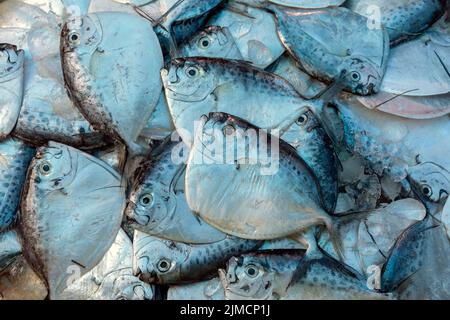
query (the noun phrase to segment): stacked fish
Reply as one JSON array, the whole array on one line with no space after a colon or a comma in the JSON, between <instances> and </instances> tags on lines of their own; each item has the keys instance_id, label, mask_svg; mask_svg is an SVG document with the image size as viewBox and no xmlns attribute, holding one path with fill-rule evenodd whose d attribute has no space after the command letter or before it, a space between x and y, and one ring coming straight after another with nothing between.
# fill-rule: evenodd
<instances>
[{"instance_id":1,"label":"stacked fish","mask_svg":"<svg viewBox=\"0 0 450 320\"><path fill-rule=\"evenodd\" d=\"M0 2L0 299L393 299L450 299L450 125L450 25L446 0L322 0L4 0Z\"/></svg>"}]
</instances>

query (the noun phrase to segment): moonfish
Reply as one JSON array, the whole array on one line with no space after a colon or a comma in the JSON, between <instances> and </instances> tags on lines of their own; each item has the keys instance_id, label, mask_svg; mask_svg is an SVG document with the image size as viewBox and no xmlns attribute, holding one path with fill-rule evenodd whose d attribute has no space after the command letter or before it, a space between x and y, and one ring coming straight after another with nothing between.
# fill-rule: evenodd
<instances>
[{"instance_id":1,"label":"moonfish","mask_svg":"<svg viewBox=\"0 0 450 320\"><path fill-rule=\"evenodd\" d=\"M13 138L9 138L0 142L0 177L1 181L0 188L0 231L2 231L9 227L16 219L16 212L20 202L22 189L26 178L28 166L34 155L35 149L26 145L26 144L19 140Z\"/></svg>"},{"instance_id":2,"label":"moonfish","mask_svg":"<svg viewBox=\"0 0 450 320\"><path fill-rule=\"evenodd\" d=\"M161 90L161 83L159 72L162 67L163 62L161 50L156 36L151 27L144 19L133 15L119 12L100 12L87 15L80 18L82 22L81 26L77 26L76 22L66 23L61 34L61 50L64 78L72 99L83 114L93 125L98 130L107 133L113 137L126 143L132 153L137 154L143 152L142 147L136 144L136 140L150 117L158 101ZM114 24L117 19L121 21L120 25ZM116 28L107 28L112 23Z\"/></svg>"},{"instance_id":3,"label":"moonfish","mask_svg":"<svg viewBox=\"0 0 450 320\"><path fill-rule=\"evenodd\" d=\"M150 300L153 298L152 286L142 282L132 275L132 243L128 236L123 230L119 230L116 239L98 265L86 274L79 278L74 277L70 285L56 298L60 300L137 300L143 299Z\"/></svg>"},{"instance_id":4,"label":"moonfish","mask_svg":"<svg viewBox=\"0 0 450 320\"><path fill-rule=\"evenodd\" d=\"M213 277L215 271L220 267L232 256L236 254L248 252L255 250L262 244L262 241L255 241L229 237L215 243L201 245L187 244L161 239L146 234L135 230L133 245L134 255L133 269L135 274L141 279L149 283L166 284L177 284L194 282L203 279L207 279Z\"/></svg>"},{"instance_id":5,"label":"moonfish","mask_svg":"<svg viewBox=\"0 0 450 320\"><path fill-rule=\"evenodd\" d=\"M45 281L50 293L50 298L55 297L67 287L71 272L76 271L81 276L98 264L113 242L119 230L125 205L125 192L124 181L119 174L102 161L71 147L50 141L48 146L39 148L37 154L31 163L21 203L19 230L24 243L24 255L34 269ZM80 234L87 235L80 238Z\"/></svg>"},{"instance_id":6,"label":"moonfish","mask_svg":"<svg viewBox=\"0 0 450 320\"><path fill-rule=\"evenodd\" d=\"M16 46L9 44L0 44L0 139L4 139L13 129L17 121L22 103L24 86L24 50L18 50Z\"/></svg>"},{"instance_id":7,"label":"moonfish","mask_svg":"<svg viewBox=\"0 0 450 320\"><path fill-rule=\"evenodd\" d=\"M389 53L389 38L385 28L369 29L367 19L345 8L301 9L286 8L269 4L266 8L274 13L277 18L278 32L280 38L287 50L296 60L306 72L318 79L329 82L337 79L343 74L349 75L341 80L347 90L356 94L365 96L378 92L385 72Z\"/></svg>"},{"instance_id":8,"label":"moonfish","mask_svg":"<svg viewBox=\"0 0 450 320\"><path fill-rule=\"evenodd\" d=\"M188 151L183 143L166 139L149 157L147 161L140 167L134 179L130 193L126 214L130 220L132 226L136 229L151 235L179 242L202 244L218 242L225 239L227 235L210 226L195 215L188 207L184 190L185 172L186 166L185 161Z\"/></svg>"}]
</instances>

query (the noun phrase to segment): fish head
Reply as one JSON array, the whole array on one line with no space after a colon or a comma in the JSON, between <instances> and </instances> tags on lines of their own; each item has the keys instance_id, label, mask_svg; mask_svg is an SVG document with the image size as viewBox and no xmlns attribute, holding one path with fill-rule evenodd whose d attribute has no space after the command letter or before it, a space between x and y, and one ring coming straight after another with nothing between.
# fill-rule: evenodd
<instances>
[{"instance_id":1,"label":"fish head","mask_svg":"<svg viewBox=\"0 0 450 320\"><path fill-rule=\"evenodd\" d=\"M216 77L213 70L208 64L207 58L180 58L172 60L168 68L169 69L161 69L161 76L165 90L167 99L172 100L188 102L196 102L205 100L207 96L211 94L216 87Z\"/></svg>"},{"instance_id":2,"label":"fish head","mask_svg":"<svg viewBox=\"0 0 450 320\"><path fill-rule=\"evenodd\" d=\"M419 196L426 201L429 201L435 203L441 203L445 202L449 195L450 191L450 172L441 166L430 162L425 162L412 167L408 171L408 179L412 187Z\"/></svg>"},{"instance_id":3,"label":"fish head","mask_svg":"<svg viewBox=\"0 0 450 320\"><path fill-rule=\"evenodd\" d=\"M121 275L115 279L112 290L114 296L116 300L151 300L153 297L153 287L150 285L141 281L137 278L131 275Z\"/></svg>"},{"instance_id":4,"label":"fish head","mask_svg":"<svg viewBox=\"0 0 450 320\"><path fill-rule=\"evenodd\" d=\"M48 147L43 147L38 150L35 157L30 165L31 175L30 179L39 189L48 191L61 190L75 179L77 170L77 154L68 147L58 143L50 142Z\"/></svg>"},{"instance_id":5,"label":"fish head","mask_svg":"<svg viewBox=\"0 0 450 320\"><path fill-rule=\"evenodd\" d=\"M102 40L102 28L98 18L95 14L91 14L82 17L76 16L69 18L62 29L61 36L61 53L65 55L71 53L76 55L81 60L85 59L87 64L88 59L97 49Z\"/></svg>"},{"instance_id":6,"label":"fish head","mask_svg":"<svg viewBox=\"0 0 450 320\"><path fill-rule=\"evenodd\" d=\"M222 269L219 270L219 276L225 291L226 298L229 299L243 300L250 299L267 299L271 297L272 293L274 276L264 264L263 261L251 255L246 256L236 257L232 257L228 262L226 271Z\"/></svg>"},{"instance_id":7,"label":"fish head","mask_svg":"<svg viewBox=\"0 0 450 320\"><path fill-rule=\"evenodd\" d=\"M16 46L14 45L2 43L0 46L0 82L2 82L2 78L6 77L11 74L15 73L18 70L22 68L24 63L25 55L23 50L18 50Z\"/></svg>"},{"instance_id":8,"label":"fish head","mask_svg":"<svg viewBox=\"0 0 450 320\"><path fill-rule=\"evenodd\" d=\"M353 57L345 60L341 69L341 72L345 74L345 82L348 88L354 93L364 96L374 94L378 92L381 85L382 79L382 73L379 68L378 68L366 59L357 57Z\"/></svg>"},{"instance_id":9,"label":"fish head","mask_svg":"<svg viewBox=\"0 0 450 320\"><path fill-rule=\"evenodd\" d=\"M201 31L181 48L181 55L187 57L196 57L196 56L217 58L242 59L242 56L228 28L217 26L209 26Z\"/></svg>"},{"instance_id":10,"label":"fish head","mask_svg":"<svg viewBox=\"0 0 450 320\"><path fill-rule=\"evenodd\" d=\"M143 281L150 283L160 283L158 284L170 283L179 279L181 271L181 265L188 258L188 253L182 245L170 240L161 239L154 237L146 237L151 240L145 242L145 246L135 254L133 265L133 273Z\"/></svg>"}]
</instances>

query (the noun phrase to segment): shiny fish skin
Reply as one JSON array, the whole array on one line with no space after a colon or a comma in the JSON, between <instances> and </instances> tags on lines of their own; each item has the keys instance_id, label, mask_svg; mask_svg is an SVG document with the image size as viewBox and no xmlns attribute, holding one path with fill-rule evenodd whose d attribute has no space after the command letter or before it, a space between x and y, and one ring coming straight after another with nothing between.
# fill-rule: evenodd
<instances>
[{"instance_id":1,"label":"shiny fish skin","mask_svg":"<svg viewBox=\"0 0 450 320\"><path fill-rule=\"evenodd\" d=\"M97 265L113 242L119 229L125 204L125 190L121 177L111 168L103 162L76 149L51 141L48 147L41 147L30 165L27 180L22 197L19 230L24 246L24 255L33 268L46 282L51 298L58 295L68 284L67 282L75 268L81 276ZM80 238L80 234L87 235Z\"/></svg>"},{"instance_id":2,"label":"shiny fish skin","mask_svg":"<svg viewBox=\"0 0 450 320\"><path fill-rule=\"evenodd\" d=\"M327 211L332 212L335 206L337 177L337 168L338 164L327 135L314 114L320 112L323 103L319 100L307 100L301 97L287 81L275 75L259 70L241 62L204 58L186 58L172 61L169 71L163 70L162 75L169 107L176 128L182 139L189 147L192 143L194 135L194 123L204 114L215 111L228 113L244 119L264 129L280 129L283 139L295 146L300 156L304 158L319 179L319 183L326 198L324 204ZM298 125L298 120L302 118L308 114L311 121L302 125ZM189 76L188 71L196 70L197 76L193 77ZM315 161L316 157L325 161ZM311 122L315 124L310 127Z\"/></svg>"},{"instance_id":3,"label":"shiny fish skin","mask_svg":"<svg viewBox=\"0 0 450 320\"><path fill-rule=\"evenodd\" d=\"M318 184L311 170L291 146L241 119L222 113L210 113L209 118L204 116L196 134L194 143L190 151L186 173L186 198L191 209L200 215L204 220L223 232L239 237L251 239L274 239L294 234L316 225L325 225L332 231L332 219L323 209ZM255 130L257 135L248 135L244 143L250 154L242 154L238 160L234 154L227 154L226 150L220 149L228 158L231 156L235 164L223 163L223 160L202 162L206 150L223 146L214 145L214 141L222 141L224 133L223 129L228 126L234 128L235 132L242 130L241 136L249 129ZM262 163L253 163L252 156L257 154L253 146L257 146L259 152L267 154L272 147L274 138L279 145L279 163L277 168L266 175L261 173ZM267 155L270 166L275 164L274 155ZM257 134L265 136L258 141ZM233 145L233 150L237 147Z\"/></svg>"},{"instance_id":4,"label":"shiny fish skin","mask_svg":"<svg viewBox=\"0 0 450 320\"><path fill-rule=\"evenodd\" d=\"M344 8L328 8L313 10L289 9L272 5L267 7L277 16L279 36L288 51L301 65L309 74L321 80L329 82L335 80L344 72L350 76L343 80L347 90L359 95L368 95L378 92L385 72L389 48L388 34L384 28L369 30L367 19ZM336 37L341 40L337 41Z\"/></svg>"},{"instance_id":5,"label":"shiny fish skin","mask_svg":"<svg viewBox=\"0 0 450 320\"><path fill-rule=\"evenodd\" d=\"M16 211L19 205L22 188L25 182L28 166L34 155L35 150L25 144L21 141L13 138L8 138L8 139L0 142L0 219L0 232L9 227L14 221L16 217Z\"/></svg>"},{"instance_id":6,"label":"shiny fish skin","mask_svg":"<svg viewBox=\"0 0 450 320\"><path fill-rule=\"evenodd\" d=\"M195 215L189 208L186 201L184 190L185 170L186 164L173 162L180 161L176 157L183 159L187 156L188 150L182 142L173 142L167 139L159 146L160 154L152 153L149 160L139 168L131 189L126 214L131 221L134 228L151 235L179 242L201 244L218 242L225 239L226 235L207 224ZM147 204L145 199L149 200Z\"/></svg>"},{"instance_id":7,"label":"shiny fish skin","mask_svg":"<svg viewBox=\"0 0 450 320\"><path fill-rule=\"evenodd\" d=\"M22 246L18 237L16 230L11 230L0 234L0 274L2 274L5 268L9 266L22 251Z\"/></svg>"},{"instance_id":8,"label":"shiny fish skin","mask_svg":"<svg viewBox=\"0 0 450 320\"><path fill-rule=\"evenodd\" d=\"M190 245L157 238L135 230L133 245L134 249L134 259L133 266L135 275L139 275L139 278L149 283L168 284L174 284L187 283L210 278L218 268L224 264L231 256L255 250L262 244L262 241L255 241L229 237L221 241L215 243L202 245Z\"/></svg>"},{"instance_id":9,"label":"shiny fish skin","mask_svg":"<svg viewBox=\"0 0 450 320\"><path fill-rule=\"evenodd\" d=\"M81 30L66 23L61 34L61 45L62 65L65 81L71 97L84 116L100 131L105 132L115 138L125 142L133 154L140 154L143 148L136 144L136 140L150 117L158 101L161 90L161 82L158 73L163 63L161 50L154 32L144 19L129 14L116 12L101 12L87 15L81 18L83 22ZM122 20L119 28L114 31L107 26L118 19Z\"/></svg>"},{"instance_id":10,"label":"shiny fish skin","mask_svg":"<svg viewBox=\"0 0 450 320\"><path fill-rule=\"evenodd\" d=\"M391 43L397 43L419 34L433 24L443 13L443 9L445 4L445 0L402 0L398 1L380 0L351 0L346 2L345 6L358 13L369 18L378 19L378 13L374 11L377 7L380 11L380 21L387 29Z\"/></svg>"},{"instance_id":11,"label":"shiny fish skin","mask_svg":"<svg viewBox=\"0 0 450 320\"><path fill-rule=\"evenodd\" d=\"M18 50L16 46L8 44L0 44L0 140L4 139L13 129L17 121L22 103L24 86L24 50Z\"/></svg>"}]
</instances>

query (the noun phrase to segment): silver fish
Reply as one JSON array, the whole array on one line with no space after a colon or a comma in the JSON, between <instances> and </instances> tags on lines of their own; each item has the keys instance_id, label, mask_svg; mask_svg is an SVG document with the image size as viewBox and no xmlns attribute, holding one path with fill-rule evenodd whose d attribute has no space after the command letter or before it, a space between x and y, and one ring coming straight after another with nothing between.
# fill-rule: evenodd
<instances>
[{"instance_id":1,"label":"silver fish","mask_svg":"<svg viewBox=\"0 0 450 320\"><path fill-rule=\"evenodd\" d=\"M122 300L151 300L153 296L152 286L142 282L132 275L132 242L123 230L119 230L116 239L99 264L86 274L79 278L75 278L71 283L57 298L59 300Z\"/></svg>"},{"instance_id":2,"label":"silver fish","mask_svg":"<svg viewBox=\"0 0 450 320\"><path fill-rule=\"evenodd\" d=\"M230 59L240 60L244 60L234 39L230 31L226 27L214 26L208 26L193 37L187 42L181 45L179 49L181 57L206 57Z\"/></svg>"},{"instance_id":3,"label":"silver fish","mask_svg":"<svg viewBox=\"0 0 450 320\"><path fill-rule=\"evenodd\" d=\"M222 113L210 113L209 117L203 116L197 130L194 143L190 151L186 173L186 197L190 208L211 225L224 232L239 237L251 239L273 239L291 235L317 225L324 225L333 233L333 220L323 208L318 184L311 170L290 145L241 119ZM213 157L212 152L216 153L220 157ZM235 143L239 139L240 143Z\"/></svg>"},{"instance_id":4,"label":"silver fish","mask_svg":"<svg viewBox=\"0 0 450 320\"><path fill-rule=\"evenodd\" d=\"M389 33L390 42L394 44L419 34L433 24L443 13L444 4L445 0L402 0L398 1L374 0L348 0L344 6L372 20L374 24L383 24Z\"/></svg>"},{"instance_id":5,"label":"silver fish","mask_svg":"<svg viewBox=\"0 0 450 320\"><path fill-rule=\"evenodd\" d=\"M131 189L126 214L132 222L131 226L150 235L179 242L200 244L213 243L224 240L227 236L198 218L189 208L186 201L184 190L185 172L186 166L184 161L187 157L188 150L184 144L167 139L150 155L150 159L139 168Z\"/></svg>"},{"instance_id":6,"label":"silver fish","mask_svg":"<svg viewBox=\"0 0 450 320\"><path fill-rule=\"evenodd\" d=\"M417 189L419 189L427 200L436 203L438 203L446 200L450 194L450 173L448 169L432 162L424 162L409 168L408 171L408 178L411 183L415 185Z\"/></svg>"},{"instance_id":7,"label":"silver fish","mask_svg":"<svg viewBox=\"0 0 450 320\"><path fill-rule=\"evenodd\" d=\"M24 50L18 50L16 46L9 44L0 44L0 139L4 139L13 129L17 121L22 103L24 86Z\"/></svg>"},{"instance_id":8,"label":"silver fish","mask_svg":"<svg viewBox=\"0 0 450 320\"><path fill-rule=\"evenodd\" d=\"M126 143L131 153L138 154L143 151L141 146L137 145L136 140L150 117L158 101L161 90L161 81L158 75L163 63L161 50L156 36L152 29L145 20L133 15L117 12L101 12L87 15L81 18L82 23L80 27L73 23L66 23L61 34L61 47L62 63L65 81L72 98L80 110L97 130L107 133L113 137ZM118 19L122 22L114 28L109 28L108 25L115 24Z\"/></svg>"},{"instance_id":9,"label":"silver fish","mask_svg":"<svg viewBox=\"0 0 450 320\"><path fill-rule=\"evenodd\" d=\"M204 281L197 282L190 284L186 284L180 285L170 286L167 294L167 300L224 300L224 291L220 279L217 277L212 279Z\"/></svg>"},{"instance_id":10,"label":"silver fish","mask_svg":"<svg viewBox=\"0 0 450 320\"><path fill-rule=\"evenodd\" d=\"M134 251L134 263L133 261L134 274L139 276L140 279L149 283L168 284L174 284L187 283L210 278L218 268L224 264L231 256L242 253L249 252L258 248L262 242L229 237L216 243L201 245L191 245L157 238L135 230L133 245Z\"/></svg>"},{"instance_id":11,"label":"silver fish","mask_svg":"<svg viewBox=\"0 0 450 320\"><path fill-rule=\"evenodd\" d=\"M0 274L4 272L2 271L13 262L22 251L22 246L18 237L18 233L14 230L9 231L0 234Z\"/></svg>"},{"instance_id":12,"label":"silver fish","mask_svg":"<svg viewBox=\"0 0 450 320\"><path fill-rule=\"evenodd\" d=\"M0 177L1 181L0 188L0 231L2 231L10 226L16 220L16 212L19 205L22 188L25 182L28 166L34 154L35 150L25 144L21 141L13 138L9 138L0 142Z\"/></svg>"},{"instance_id":13,"label":"silver fish","mask_svg":"<svg viewBox=\"0 0 450 320\"><path fill-rule=\"evenodd\" d=\"M75 270L81 276L98 264L113 242L119 229L125 204L125 189L120 175L102 161L68 146L50 141L48 147L39 148L36 156L31 163L21 203L19 230L24 244L24 255L38 274L45 280L50 292L50 299L56 296L68 285L68 281ZM80 238L80 234L87 235Z\"/></svg>"},{"instance_id":14,"label":"silver fish","mask_svg":"<svg viewBox=\"0 0 450 320\"><path fill-rule=\"evenodd\" d=\"M200 58L186 58L173 61L168 72L164 68L161 72L171 114L176 128L183 141L189 146L192 144L195 124L202 115L215 111L228 113L244 119L251 123L264 129L279 129L283 139L295 146L300 156L304 158L319 180L326 210L332 212L335 207L337 182L337 161L328 136L322 127L319 118L323 103L321 99L308 100L300 96L288 82L280 77L239 62L218 59Z\"/></svg>"},{"instance_id":15,"label":"silver fish","mask_svg":"<svg viewBox=\"0 0 450 320\"><path fill-rule=\"evenodd\" d=\"M281 7L272 5L265 7L277 16L279 36L288 51L309 74L321 80L329 82L335 80L343 73L350 75L342 80L347 90L359 95L368 95L378 92L386 69L387 59L389 52L389 38L385 28L369 29L368 19L343 7L305 10Z\"/></svg>"}]
</instances>

